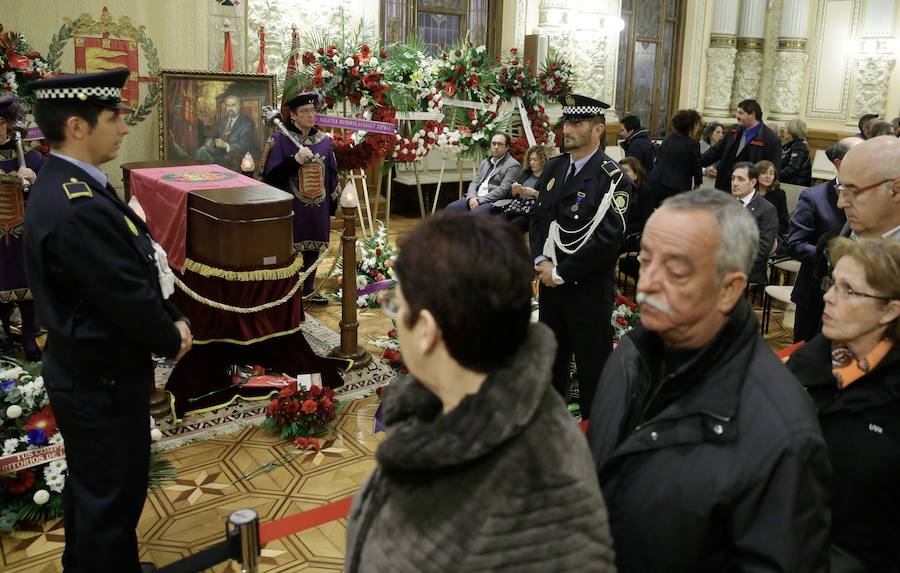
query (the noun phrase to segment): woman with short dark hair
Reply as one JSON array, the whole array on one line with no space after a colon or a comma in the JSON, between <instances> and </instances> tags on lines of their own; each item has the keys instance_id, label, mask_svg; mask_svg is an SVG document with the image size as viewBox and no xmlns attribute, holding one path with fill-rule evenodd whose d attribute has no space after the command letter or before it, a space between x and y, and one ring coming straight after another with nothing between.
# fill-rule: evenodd
<instances>
[{"instance_id":1,"label":"woman with short dark hair","mask_svg":"<svg viewBox=\"0 0 900 573\"><path fill-rule=\"evenodd\" d=\"M385 390L382 403L387 435L375 452L376 467L355 498L348 520L345 570L349 573L389 572L393 573L497 571L542 572L616 571L605 507L585 438L551 383L556 344L552 331L543 323L530 323L533 263L520 234L509 224L488 218L449 213L429 218L405 237L395 264L399 285L384 306L395 318L401 350L409 373L394 380Z\"/></svg>"},{"instance_id":2,"label":"woman with short dark hair","mask_svg":"<svg viewBox=\"0 0 900 573\"><path fill-rule=\"evenodd\" d=\"M695 110L690 109L677 111L671 120L672 132L662 142L653 168L649 175L649 183L655 209L666 198L681 192L690 190L702 183L702 175L700 165L700 149L698 141L694 137L701 123L701 115Z\"/></svg>"},{"instance_id":3,"label":"woman with short dark hair","mask_svg":"<svg viewBox=\"0 0 900 573\"><path fill-rule=\"evenodd\" d=\"M900 242L891 239L861 240L838 238L828 244L834 271L825 284L823 323L822 331L793 354L787 366L806 388L818 407L820 423L828 447L833 473L831 515L831 572L900 572L900 491L896 482L900 472L900 344Z\"/></svg>"}]
</instances>

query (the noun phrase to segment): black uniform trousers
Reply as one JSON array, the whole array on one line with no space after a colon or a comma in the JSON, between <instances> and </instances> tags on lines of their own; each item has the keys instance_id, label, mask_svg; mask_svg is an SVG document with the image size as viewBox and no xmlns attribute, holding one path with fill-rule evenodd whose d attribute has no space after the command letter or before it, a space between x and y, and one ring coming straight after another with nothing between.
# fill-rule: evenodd
<instances>
[{"instance_id":1,"label":"black uniform trousers","mask_svg":"<svg viewBox=\"0 0 900 573\"><path fill-rule=\"evenodd\" d=\"M54 358L51 338L45 357L45 383L59 428L64 438L68 465L68 475L64 491L65 529L66 547L62 558L65 573L123 572L131 573L139 571L136 529L146 499L150 448L149 423L149 399L153 381L153 364L149 357L131 364L117 374L101 377L91 374L71 375Z\"/></svg>"},{"instance_id":2,"label":"black uniform trousers","mask_svg":"<svg viewBox=\"0 0 900 573\"><path fill-rule=\"evenodd\" d=\"M554 287L540 286L539 320L552 328L558 344L553 370L553 387L568 401L570 377L569 370L571 359L574 354L579 386L579 403L583 420L590 417L592 403L604 365L612 351L613 328L610 320L613 296L609 291L613 285L612 277L607 278L598 273L586 278Z\"/></svg>"}]
</instances>

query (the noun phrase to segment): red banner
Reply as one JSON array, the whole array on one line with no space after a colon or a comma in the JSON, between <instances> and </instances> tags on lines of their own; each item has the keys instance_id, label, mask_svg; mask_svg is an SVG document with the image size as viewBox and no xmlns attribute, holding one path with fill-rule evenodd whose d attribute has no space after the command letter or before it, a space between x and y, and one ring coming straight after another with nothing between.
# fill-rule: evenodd
<instances>
[{"instance_id":1,"label":"red banner","mask_svg":"<svg viewBox=\"0 0 900 573\"><path fill-rule=\"evenodd\" d=\"M16 453L8 456L0 457L0 474L6 473L10 473L40 465L65 457L65 451L63 443L28 451Z\"/></svg>"}]
</instances>

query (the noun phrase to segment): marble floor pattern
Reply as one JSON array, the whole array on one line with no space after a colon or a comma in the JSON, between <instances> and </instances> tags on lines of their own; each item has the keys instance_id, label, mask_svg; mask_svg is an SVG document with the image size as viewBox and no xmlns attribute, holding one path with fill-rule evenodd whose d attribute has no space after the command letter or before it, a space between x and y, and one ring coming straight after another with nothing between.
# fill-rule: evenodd
<instances>
[{"instance_id":1,"label":"marble floor pattern","mask_svg":"<svg viewBox=\"0 0 900 573\"><path fill-rule=\"evenodd\" d=\"M371 396L346 404L332 432L322 438L322 453L299 453L291 443L257 428L249 428L163 453L177 471L177 479L149 493L138 528L141 559L165 565L223 540L226 520L231 511L247 507L257 510L262 523L318 507L353 494L374 467L374 450L385 435L372 433L379 398ZM342 519L271 542L262 551L260 571L266 573L303 571L312 573L342 570L345 547L346 519ZM64 543L62 519L49 522L0 538L0 569L6 573L56 573L61 571L60 558ZM378 355L380 350L367 342L371 339L384 336L393 324L380 310L360 310L359 342ZM311 315L336 332L341 316L341 305L334 300L327 305L308 308ZM766 339L776 351L790 344L790 332L781 326L781 310L775 309ZM241 478L288 452L296 452L290 463L246 480ZM390 234L394 240L420 222L418 217L393 217ZM210 570L218 573L239 573L238 565L226 562ZM327 270L331 266L328 258L321 267Z\"/></svg>"}]
</instances>

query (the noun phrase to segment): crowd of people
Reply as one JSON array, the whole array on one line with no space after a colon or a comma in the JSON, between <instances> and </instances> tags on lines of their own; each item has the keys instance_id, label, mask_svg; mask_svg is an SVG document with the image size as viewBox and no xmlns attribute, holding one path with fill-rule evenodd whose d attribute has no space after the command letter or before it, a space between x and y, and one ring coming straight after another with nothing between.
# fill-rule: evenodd
<instances>
[{"instance_id":1,"label":"crowd of people","mask_svg":"<svg viewBox=\"0 0 900 573\"><path fill-rule=\"evenodd\" d=\"M900 463L900 138L882 133L876 116L860 122L860 133L829 148L838 177L803 191L792 215L778 181L811 185L809 150L802 121L789 122L783 141L766 123L756 100L739 103L734 127L709 124L701 133L702 119L695 110L681 110L672 117L672 132L657 148L635 117L623 122L627 157L619 164L604 153L606 103L571 93L560 98L564 153L552 158L546 147L531 147L520 165L509 153L510 136L497 133L465 197L405 236L394 267L399 281L383 302L395 324L408 373L395 380L382 395L387 434L376 453L376 468L357 494L347 522L346 571L768 571L856 573L900 572L900 499L894 482ZM152 353L180 358L193 346L189 322L169 300L165 258L142 219L114 194L99 166L114 158L126 133L121 94L128 70L48 78L34 84L36 119L51 148L47 161L15 172L32 185L21 251L38 319L48 332L43 375L59 428L65 436L68 473L65 495L65 571L120 572L154 571L154 565L139 563L135 530L145 496L149 448L148 397L153 381ZM310 221L294 231L298 250L315 247L337 195L327 146L314 125L315 94L300 94L287 102L293 127L264 161L267 180L291 190ZM785 365L765 342L746 294L751 283L765 283L768 262L778 249L802 262L796 286L799 347ZM635 288L642 321L613 348L614 267L626 236L636 237L639 268ZM566 409L574 363L586 438ZM539 282L539 322L531 323L532 284ZM0 137L18 113L14 106L0 120ZM699 189L705 165L716 187ZM0 95L0 112L16 104Z\"/></svg>"}]
</instances>

